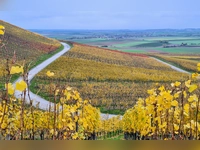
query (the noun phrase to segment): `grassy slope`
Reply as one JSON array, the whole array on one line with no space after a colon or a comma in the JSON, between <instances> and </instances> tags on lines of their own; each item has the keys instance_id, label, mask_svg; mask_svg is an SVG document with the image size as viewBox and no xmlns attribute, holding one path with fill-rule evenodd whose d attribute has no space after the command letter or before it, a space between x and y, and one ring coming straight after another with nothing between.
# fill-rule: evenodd
<instances>
[{"instance_id":1,"label":"grassy slope","mask_svg":"<svg viewBox=\"0 0 200 150\"><path fill-rule=\"evenodd\" d=\"M47 38L38 34L34 33L31 32L18 27L8 23L1 20L0 21L0 25L3 25L5 28L5 34L3 38L3 43L7 45L6 46L0 48L0 70L1 68L0 75L0 88L2 88L5 82L4 78L2 77L3 75L3 71L5 68L5 59L8 58L11 60L15 51L18 65L23 63L21 62L25 59L27 63L32 62L31 64L31 68L39 64L53 55L58 52L62 50L63 48L59 41L53 39ZM14 81L18 76L19 75L14 75L11 81Z\"/></svg>"},{"instance_id":2,"label":"grassy slope","mask_svg":"<svg viewBox=\"0 0 200 150\"><path fill-rule=\"evenodd\" d=\"M1 48L0 51L0 58L6 58L4 57L8 55L11 59L15 50L16 54L16 55L19 60L25 59L29 61L34 59L43 54L52 52L59 48L61 45L59 42L53 39L47 38L38 34L34 33L31 32L18 27L10 24L1 20L0 21L0 25L2 25L4 26L6 31L5 34L4 39L4 43L8 43L6 45L7 53L4 48Z\"/></svg>"}]
</instances>

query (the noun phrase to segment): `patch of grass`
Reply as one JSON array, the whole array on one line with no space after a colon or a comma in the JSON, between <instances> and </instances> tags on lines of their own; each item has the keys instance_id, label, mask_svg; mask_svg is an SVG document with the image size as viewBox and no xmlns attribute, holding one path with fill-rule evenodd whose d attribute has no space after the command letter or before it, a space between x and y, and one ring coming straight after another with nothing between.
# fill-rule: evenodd
<instances>
[{"instance_id":1,"label":"patch of grass","mask_svg":"<svg viewBox=\"0 0 200 150\"><path fill-rule=\"evenodd\" d=\"M124 140L124 134L122 133L113 137L109 137L109 139L106 135L105 137L103 136L98 138L98 140Z\"/></svg>"},{"instance_id":2,"label":"patch of grass","mask_svg":"<svg viewBox=\"0 0 200 150\"><path fill-rule=\"evenodd\" d=\"M37 88L38 83L36 82L34 78L31 80L31 83L29 87L31 92L33 92L33 93L38 95L46 100L51 101L49 102L54 102L53 97L51 98L49 93L41 92L40 91L38 87ZM46 85L50 84L51 83L46 83Z\"/></svg>"},{"instance_id":3,"label":"patch of grass","mask_svg":"<svg viewBox=\"0 0 200 150\"><path fill-rule=\"evenodd\" d=\"M174 41L178 41L183 40L181 41L186 40L193 40L197 38L191 37L148 37L146 38L145 39L145 40L150 41L157 41L161 40Z\"/></svg>"},{"instance_id":4,"label":"patch of grass","mask_svg":"<svg viewBox=\"0 0 200 150\"><path fill-rule=\"evenodd\" d=\"M172 48L154 48L154 50L158 50L162 52L171 53L187 54L196 54L200 52L200 48L196 48L186 47L176 47Z\"/></svg>"},{"instance_id":5,"label":"patch of grass","mask_svg":"<svg viewBox=\"0 0 200 150\"><path fill-rule=\"evenodd\" d=\"M117 109L115 109L109 110L104 107L99 107L101 112L107 114L108 113L109 114L122 115L126 112L125 111Z\"/></svg>"},{"instance_id":6,"label":"patch of grass","mask_svg":"<svg viewBox=\"0 0 200 150\"><path fill-rule=\"evenodd\" d=\"M124 140L124 134L120 134L122 135L118 135L114 137L105 139L106 140Z\"/></svg>"},{"instance_id":7,"label":"patch of grass","mask_svg":"<svg viewBox=\"0 0 200 150\"><path fill-rule=\"evenodd\" d=\"M120 44L117 44L111 45L117 48L128 47L137 47L137 45L145 44L152 43L148 41L146 41L140 40L142 41L138 41L128 42Z\"/></svg>"},{"instance_id":8,"label":"patch of grass","mask_svg":"<svg viewBox=\"0 0 200 150\"><path fill-rule=\"evenodd\" d=\"M56 54L64 49L64 47L61 43L61 46L56 50L52 52L42 55L41 56L37 58L33 65L31 65L30 69L34 68L35 67L43 62L49 58Z\"/></svg>"},{"instance_id":9,"label":"patch of grass","mask_svg":"<svg viewBox=\"0 0 200 150\"><path fill-rule=\"evenodd\" d=\"M134 47L158 47L163 45L163 43L157 42L154 42L150 43L144 43L133 46Z\"/></svg>"},{"instance_id":10,"label":"patch of grass","mask_svg":"<svg viewBox=\"0 0 200 150\"><path fill-rule=\"evenodd\" d=\"M30 69L31 69L42 63L44 61L51 57L57 53L63 50L64 48L64 47L62 44L58 49L50 53L42 55L38 58L36 60L33 65L31 65ZM19 78L20 76L20 74L14 74L13 76L12 74L11 82L13 82ZM4 83L0 83L0 89L4 88Z\"/></svg>"},{"instance_id":11,"label":"patch of grass","mask_svg":"<svg viewBox=\"0 0 200 150\"><path fill-rule=\"evenodd\" d=\"M128 50L121 50L124 52L137 53L146 53L146 51L145 50L135 49L132 49Z\"/></svg>"}]
</instances>

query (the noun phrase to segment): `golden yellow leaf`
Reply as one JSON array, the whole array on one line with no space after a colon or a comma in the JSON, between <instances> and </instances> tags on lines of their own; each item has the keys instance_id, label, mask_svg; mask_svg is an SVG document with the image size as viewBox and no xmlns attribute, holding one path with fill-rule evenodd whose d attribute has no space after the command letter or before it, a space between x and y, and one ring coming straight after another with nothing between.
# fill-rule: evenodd
<instances>
[{"instance_id":1,"label":"golden yellow leaf","mask_svg":"<svg viewBox=\"0 0 200 150\"><path fill-rule=\"evenodd\" d=\"M149 95L153 95L155 92L155 90L153 89L149 90L147 90L147 92Z\"/></svg>"},{"instance_id":2,"label":"golden yellow leaf","mask_svg":"<svg viewBox=\"0 0 200 150\"><path fill-rule=\"evenodd\" d=\"M166 87L162 86L160 87L159 88L160 92L161 91L165 90L165 88Z\"/></svg>"},{"instance_id":3,"label":"golden yellow leaf","mask_svg":"<svg viewBox=\"0 0 200 150\"><path fill-rule=\"evenodd\" d=\"M74 119L76 123L78 120L78 116L75 116Z\"/></svg>"},{"instance_id":4,"label":"golden yellow leaf","mask_svg":"<svg viewBox=\"0 0 200 150\"><path fill-rule=\"evenodd\" d=\"M73 123L69 123L68 122L67 127L69 127L70 130L73 130Z\"/></svg>"},{"instance_id":5,"label":"golden yellow leaf","mask_svg":"<svg viewBox=\"0 0 200 150\"><path fill-rule=\"evenodd\" d=\"M71 113L69 112L64 113L69 117L71 116Z\"/></svg>"},{"instance_id":6,"label":"golden yellow leaf","mask_svg":"<svg viewBox=\"0 0 200 150\"><path fill-rule=\"evenodd\" d=\"M3 30L1 29L5 30L5 27L1 25L0 26L0 30Z\"/></svg>"},{"instance_id":7,"label":"golden yellow leaf","mask_svg":"<svg viewBox=\"0 0 200 150\"><path fill-rule=\"evenodd\" d=\"M194 84L190 86L188 91L191 93L195 90L197 89L197 85L195 84Z\"/></svg>"},{"instance_id":8,"label":"golden yellow leaf","mask_svg":"<svg viewBox=\"0 0 200 150\"><path fill-rule=\"evenodd\" d=\"M184 107L184 111L187 113L189 113L189 104L185 104Z\"/></svg>"},{"instance_id":9,"label":"golden yellow leaf","mask_svg":"<svg viewBox=\"0 0 200 150\"><path fill-rule=\"evenodd\" d=\"M193 94L195 95L191 95L188 99L188 102L198 101L198 98L196 94Z\"/></svg>"},{"instance_id":10,"label":"golden yellow leaf","mask_svg":"<svg viewBox=\"0 0 200 150\"><path fill-rule=\"evenodd\" d=\"M55 92L55 96L57 96L59 92L59 90L58 88Z\"/></svg>"},{"instance_id":11,"label":"golden yellow leaf","mask_svg":"<svg viewBox=\"0 0 200 150\"><path fill-rule=\"evenodd\" d=\"M76 110L73 106L72 108L71 106L70 111L72 113L76 112Z\"/></svg>"},{"instance_id":12,"label":"golden yellow leaf","mask_svg":"<svg viewBox=\"0 0 200 150\"><path fill-rule=\"evenodd\" d=\"M197 67L197 71L200 71L200 67Z\"/></svg>"},{"instance_id":13,"label":"golden yellow leaf","mask_svg":"<svg viewBox=\"0 0 200 150\"><path fill-rule=\"evenodd\" d=\"M176 87L180 86L181 82L176 81L175 84Z\"/></svg>"},{"instance_id":14,"label":"golden yellow leaf","mask_svg":"<svg viewBox=\"0 0 200 150\"><path fill-rule=\"evenodd\" d=\"M191 105L192 108L196 108L197 105L196 102L193 102Z\"/></svg>"},{"instance_id":15,"label":"golden yellow leaf","mask_svg":"<svg viewBox=\"0 0 200 150\"><path fill-rule=\"evenodd\" d=\"M27 86L26 82L22 80L22 81L16 83L16 90L23 91L27 88Z\"/></svg>"},{"instance_id":16,"label":"golden yellow leaf","mask_svg":"<svg viewBox=\"0 0 200 150\"><path fill-rule=\"evenodd\" d=\"M0 30L0 35L4 35L4 31L2 30Z\"/></svg>"},{"instance_id":17,"label":"golden yellow leaf","mask_svg":"<svg viewBox=\"0 0 200 150\"><path fill-rule=\"evenodd\" d=\"M179 126L176 124L174 124L174 130L177 131L179 130Z\"/></svg>"},{"instance_id":18,"label":"golden yellow leaf","mask_svg":"<svg viewBox=\"0 0 200 150\"><path fill-rule=\"evenodd\" d=\"M71 95L68 91L67 96L67 100L70 100L71 96Z\"/></svg>"},{"instance_id":19,"label":"golden yellow leaf","mask_svg":"<svg viewBox=\"0 0 200 150\"><path fill-rule=\"evenodd\" d=\"M189 123L185 125L184 124L184 129L190 129L190 124Z\"/></svg>"},{"instance_id":20,"label":"golden yellow leaf","mask_svg":"<svg viewBox=\"0 0 200 150\"><path fill-rule=\"evenodd\" d=\"M2 129L4 129L8 126L7 125L6 123L2 123L1 126Z\"/></svg>"},{"instance_id":21,"label":"golden yellow leaf","mask_svg":"<svg viewBox=\"0 0 200 150\"><path fill-rule=\"evenodd\" d=\"M62 119L62 122L66 122L66 119Z\"/></svg>"},{"instance_id":22,"label":"golden yellow leaf","mask_svg":"<svg viewBox=\"0 0 200 150\"><path fill-rule=\"evenodd\" d=\"M175 100L174 99L171 103L171 105L176 107L177 105L178 107L178 102Z\"/></svg>"},{"instance_id":23,"label":"golden yellow leaf","mask_svg":"<svg viewBox=\"0 0 200 150\"><path fill-rule=\"evenodd\" d=\"M188 97L187 96L187 95L186 91L183 92L184 98Z\"/></svg>"},{"instance_id":24,"label":"golden yellow leaf","mask_svg":"<svg viewBox=\"0 0 200 150\"><path fill-rule=\"evenodd\" d=\"M60 99L60 103L63 104L65 103L65 100L62 96Z\"/></svg>"},{"instance_id":25,"label":"golden yellow leaf","mask_svg":"<svg viewBox=\"0 0 200 150\"><path fill-rule=\"evenodd\" d=\"M12 84L10 83L8 83L8 87L7 91L8 89L8 94L13 95L14 93L14 88ZM5 83L5 88L7 88L6 85Z\"/></svg>"},{"instance_id":26,"label":"golden yellow leaf","mask_svg":"<svg viewBox=\"0 0 200 150\"><path fill-rule=\"evenodd\" d=\"M167 124L167 122L163 122L161 126L161 124L159 124L159 128L165 128Z\"/></svg>"},{"instance_id":27,"label":"golden yellow leaf","mask_svg":"<svg viewBox=\"0 0 200 150\"><path fill-rule=\"evenodd\" d=\"M74 140L78 138L78 133L77 132L72 134L72 139L74 139Z\"/></svg>"},{"instance_id":28,"label":"golden yellow leaf","mask_svg":"<svg viewBox=\"0 0 200 150\"><path fill-rule=\"evenodd\" d=\"M187 88L188 86L188 89L191 83L191 80L187 80L189 81L185 81L185 84Z\"/></svg>"},{"instance_id":29,"label":"golden yellow leaf","mask_svg":"<svg viewBox=\"0 0 200 150\"><path fill-rule=\"evenodd\" d=\"M174 96L174 98L178 98L180 93L175 93Z\"/></svg>"},{"instance_id":30,"label":"golden yellow leaf","mask_svg":"<svg viewBox=\"0 0 200 150\"><path fill-rule=\"evenodd\" d=\"M10 72L10 74L23 73L24 71L23 66L18 67L20 66L12 66Z\"/></svg>"},{"instance_id":31,"label":"golden yellow leaf","mask_svg":"<svg viewBox=\"0 0 200 150\"><path fill-rule=\"evenodd\" d=\"M88 104L88 100L84 100L84 105Z\"/></svg>"},{"instance_id":32,"label":"golden yellow leaf","mask_svg":"<svg viewBox=\"0 0 200 150\"><path fill-rule=\"evenodd\" d=\"M49 71L48 70L46 74L49 78L50 77L54 76L54 73Z\"/></svg>"},{"instance_id":33,"label":"golden yellow leaf","mask_svg":"<svg viewBox=\"0 0 200 150\"><path fill-rule=\"evenodd\" d=\"M192 73L192 78L195 79L200 75L197 73Z\"/></svg>"}]
</instances>

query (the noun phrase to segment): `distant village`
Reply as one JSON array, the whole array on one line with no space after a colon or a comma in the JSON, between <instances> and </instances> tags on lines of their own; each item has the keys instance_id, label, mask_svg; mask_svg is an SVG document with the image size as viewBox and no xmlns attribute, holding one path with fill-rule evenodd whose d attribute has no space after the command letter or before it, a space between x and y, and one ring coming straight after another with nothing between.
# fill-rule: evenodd
<instances>
[{"instance_id":1,"label":"distant village","mask_svg":"<svg viewBox=\"0 0 200 150\"><path fill-rule=\"evenodd\" d=\"M178 47L200 47L200 42L199 44L193 43L192 42L189 46L187 43L175 44L169 44L169 41L158 41L162 43L163 43L163 48L167 48Z\"/></svg>"}]
</instances>

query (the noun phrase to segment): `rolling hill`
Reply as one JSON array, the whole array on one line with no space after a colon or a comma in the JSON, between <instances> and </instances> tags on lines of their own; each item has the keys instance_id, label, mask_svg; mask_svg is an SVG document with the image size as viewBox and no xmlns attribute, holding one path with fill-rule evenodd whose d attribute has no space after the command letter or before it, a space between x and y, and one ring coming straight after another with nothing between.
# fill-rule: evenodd
<instances>
[{"instance_id":1,"label":"rolling hill","mask_svg":"<svg viewBox=\"0 0 200 150\"><path fill-rule=\"evenodd\" d=\"M0 48L0 58L6 58L7 56L10 58L12 58L14 52L14 50L19 61L25 59L29 61L34 59L42 55L43 54L48 53L54 51L60 47L61 45L59 42L53 39L47 38L38 34L34 33L11 24L4 21L0 20L0 25L3 25L5 28L5 33L3 41L6 46Z\"/></svg>"},{"instance_id":2,"label":"rolling hill","mask_svg":"<svg viewBox=\"0 0 200 150\"><path fill-rule=\"evenodd\" d=\"M50 100L52 95L49 95L48 90L48 83L53 80L56 85L61 86L68 85L77 88L83 98L91 100L92 104L95 106L100 107L102 112L117 113L113 111L121 112L120 113L133 106L139 97L144 97L148 96L147 90L155 86L156 83L170 83L174 81L179 80L178 81L187 79L188 75L186 74L180 73L161 63L159 63L154 59L143 54L136 54L110 50L93 46L86 45L77 43L74 42L72 48L66 53L43 70L34 78L32 82L31 87L32 92L36 93L45 98ZM53 71L56 74L50 80L46 76L46 72L49 70Z\"/></svg>"}]
</instances>

